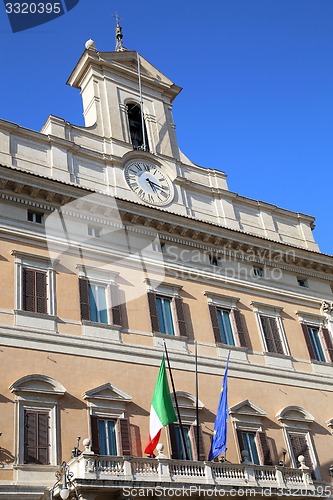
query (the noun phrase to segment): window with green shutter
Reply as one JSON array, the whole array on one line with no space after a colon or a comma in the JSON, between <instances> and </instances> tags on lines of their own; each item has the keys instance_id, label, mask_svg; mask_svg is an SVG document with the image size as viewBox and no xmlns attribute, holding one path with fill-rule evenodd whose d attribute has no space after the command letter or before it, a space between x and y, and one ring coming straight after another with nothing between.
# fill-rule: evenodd
<instances>
[{"instance_id":1,"label":"window with green shutter","mask_svg":"<svg viewBox=\"0 0 333 500\"><path fill-rule=\"evenodd\" d=\"M27 268L23 268L23 284L22 288L23 302L23 310L36 313L40 313L47 314L47 273L44 271L33 269Z\"/></svg>"},{"instance_id":2,"label":"window with green shutter","mask_svg":"<svg viewBox=\"0 0 333 500\"><path fill-rule=\"evenodd\" d=\"M24 463L29 464L40 464L45 465L49 464L49 449L50 445L49 434L49 421L50 417L48 412L43 411L25 410L24 415Z\"/></svg>"},{"instance_id":3,"label":"window with green shutter","mask_svg":"<svg viewBox=\"0 0 333 500\"><path fill-rule=\"evenodd\" d=\"M175 296L166 296L153 292L148 292L148 303L151 320L152 331L169 335L174 335L187 336L187 327L183 304L181 297Z\"/></svg>"},{"instance_id":4,"label":"window with green shutter","mask_svg":"<svg viewBox=\"0 0 333 500\"><path fill-rule=\"evenodd\" d=\"M114 283L110 283L108 284L91 281L86 278L79 278L79 287L80 303L81 319L98 323L117 325L121 326L122 322L121 311L118 294L118 286Z\"/></svg>"},{"instance_id":5,"label":"window with green shutter","mask_svg":"<svg viewBox=\"0 0 333 500\"><path fill-rule=\"evenodd\" d=\"M268 352L282 354L286 354L283 345L278 318L264 315L260 315L260 320L265 341L266 347Z\"/></svg>"}]
</instances>

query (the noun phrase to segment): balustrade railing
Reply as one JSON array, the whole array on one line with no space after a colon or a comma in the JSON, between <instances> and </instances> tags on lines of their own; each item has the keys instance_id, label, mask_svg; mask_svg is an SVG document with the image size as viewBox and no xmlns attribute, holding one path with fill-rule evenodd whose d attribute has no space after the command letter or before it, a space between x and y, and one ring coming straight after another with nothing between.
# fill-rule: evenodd
<instances>
[{"instance_id":1,"label":"balustrade railing","mask_svg":"<svg viewBox=\"0 0 333 500\"><path fill-rule=\"evenodd\" d=\"M277 466L258 466L251 464L238 464L173 460L162 458L108 457L85 453L74 459L68 464L73 475L73 480L87 480L91 481L108 480L116 480L119 486L123 480L127 485L129 481L133 486L147 482L158 484L190 485L205 485L205 487L230 488L234 487L273 488L292 490L313 491L314 487L310 472L304 469L294 469Z\"/></svg>"}]
</instances>

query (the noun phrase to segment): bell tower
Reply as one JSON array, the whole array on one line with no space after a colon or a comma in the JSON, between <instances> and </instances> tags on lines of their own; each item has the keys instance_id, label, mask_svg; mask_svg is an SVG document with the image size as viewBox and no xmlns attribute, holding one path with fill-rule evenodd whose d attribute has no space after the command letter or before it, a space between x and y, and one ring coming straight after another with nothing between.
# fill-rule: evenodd
<instances>
[{"instance_id":1,"label":"bell tower","mask_svg":"<svg viewBox=\"0 0 333 500\"><path fill-rule=\"evenodd\" d=\"M85 126L92 133L111 142L111 150L114 155L121 156L134 149L148 151L153 154L176 160L180 159L180 154L172 116L172 102L182 89L174 83L135 51L127 50L123 45L123 37L122 30L117 17L116 34L116 50L112 52L98 52L95 43L91 40L86 41L85 50L66 83L81 90Z\"/></svg>"}]
</instances>

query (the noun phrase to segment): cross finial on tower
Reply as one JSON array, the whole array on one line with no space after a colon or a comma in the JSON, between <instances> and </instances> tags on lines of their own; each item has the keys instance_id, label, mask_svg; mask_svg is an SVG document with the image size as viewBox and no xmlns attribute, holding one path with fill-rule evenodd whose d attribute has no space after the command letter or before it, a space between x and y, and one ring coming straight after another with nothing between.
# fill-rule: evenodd
<instances>
[{"instance_id":1,"label":"cross finial on tower","mask_svg":"<svg viewBox=\"0 0 333 500\"><path fill-rule=\"evenodd\" d=\"M122 18L119 18L118 14L115 14L114 16L116 20L116 26L115 30L116 34L116 42L115 51L123 51L128 50L123 46L122 42L123 36L122 32L122 28L119 23L119 20Z\"/></svg>"}]
</instances>

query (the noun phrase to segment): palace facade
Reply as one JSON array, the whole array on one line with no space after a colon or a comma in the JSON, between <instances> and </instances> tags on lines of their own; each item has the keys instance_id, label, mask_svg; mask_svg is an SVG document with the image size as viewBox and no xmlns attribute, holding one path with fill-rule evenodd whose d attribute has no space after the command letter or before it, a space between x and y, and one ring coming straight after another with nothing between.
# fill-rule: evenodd
<instances>
[{"instance_id":1,"label":"palace facade","mask_svg":"<svg viewBox=\"0 0 333 500\"><path fill-rule=\"evenodd\" d=\"M2 368L0 386L0 498L20 499L67 498L63 478L69 478L70 499L97 500L143 496L206 496L255 496L311 498L332 496L333 432L333 257L321 253L313 237L314 218L244 197L228 190L225 173L193 164L179 149L172 114L173 101L182 89L136 52L122 48L120 27L115 52L98 52L93 41L89 40L67 83L82 92L85 128L50 115L40 133L0 120L0 182L1 186L0 241L0 359ZM163 429L156 458L148 458L142 453L148 441L150 405L165 344L168 349L184 431L186 451L181 444L179 422ZM229 409L227 452L217 461L207 461L226 360L230 351L228 387ZM198 353L199 402L196 409L195 349ZM58 470L60 483L54 487Z\"/></svg>"}]
</instances>

